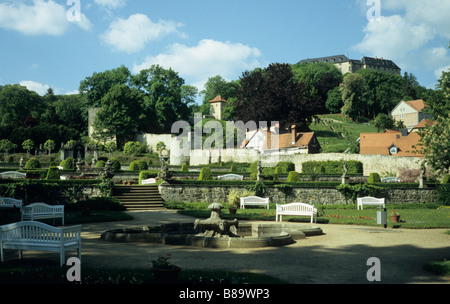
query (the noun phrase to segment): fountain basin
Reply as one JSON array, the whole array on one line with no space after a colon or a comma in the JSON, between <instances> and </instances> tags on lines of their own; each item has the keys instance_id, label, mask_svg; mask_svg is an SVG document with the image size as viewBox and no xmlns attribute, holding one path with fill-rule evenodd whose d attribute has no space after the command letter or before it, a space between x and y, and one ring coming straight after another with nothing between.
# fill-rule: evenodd
<instances>
[{"instance_id":1,"label":"fountain basin","mask_svg":"<svg viewBox=\"0 0 450 304\"><path fill-rule=\"evenodd\" d=\"M285 246L293 243L308 236L320 235L323 233L321 228L310 225L283 223L259 223L240 223L238 229L234 232L241 237L207 237L198 235L201 231L194 229L194 223L178 223L161 225L119 229L106 231L101 234L101 239L108 241L119 242L154 243L169 245L184 245L198 247L221 248L255 248Z\"/></svg>"}]
</instances>

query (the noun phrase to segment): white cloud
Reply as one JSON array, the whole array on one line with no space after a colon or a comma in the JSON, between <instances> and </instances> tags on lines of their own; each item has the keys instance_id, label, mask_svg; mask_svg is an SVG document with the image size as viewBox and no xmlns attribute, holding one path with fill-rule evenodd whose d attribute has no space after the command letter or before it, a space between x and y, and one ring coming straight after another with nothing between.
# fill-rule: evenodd
<instances>
[{"instance_id":1,"label":"white cloud","mask_svg":"<svg viewBox=\"0 0 450 304\"><path fill-rule=\"evenodd\" d=\"M94 0L95 3L100 6L109 9L114 9L119 8L125 6L126 2L126 0Z\"/></svg>"},{"instance_id":2,"label":"white cloud","mask_svg":"<svg viewBox=\"0 0 450 304\"><path fill-rule=\"evenodd\" d=\"M403 70L408 69L420 69L427 68L436 69L447 64L449 59L447 54L444 55L441 48L436 48L436 42L442 45L446 45L450 36L450 22L448 22L450 13L450 1L446 0L431 0L427 1L417 0L386 0L381 3L381 18L378 22L377 20L369 21L364 29L365 35L364 39L353 48L367 56L373 56L384 57L395 61ZM388 13L396 13L391 15Z\"/></svg>"},{"instance_id":3,"label":"white cloud","mask_svg":"<svg viewBox=\"0 0 450 304\"><path fill-rule=\"evenodd\" d=\"M84 14L81 14L81 21L74 22L70 22L67 17L67 10L70 9L70 6L61 5L53 1L33 0L32 5L27 5L21 1L1 3L0 6L0 27L17 31L27 35L47 35L58 36L63 35L72 24L75 24L84 29L89 29L91 24Z\"/></svg>"},{"instance_id":4,"label":"white cloud","mask_svg":"<svg viewBox=\"0 0 450 304\"><path fill-rule=\"evenodd\" d=\"M184 77L189 77L196 86L201 88L208 78L216 75L220 75L225 78L235 79L237 75L246 70L254 69L262 64L257 60L261 57L261 53L257 48L253 48L239 43L223 42L205 39L199 42L197 46L191 47L180 44L175 44L170 47L167 52L154 56L148 56L143 63L133 66L133 72L138 73L142 70L148 68L153 65L157 64L166 68L171 68Z\"/></svg>"},{"instance_id":5,"label":"white cloud","mask_svg":"<svg viewBox=\"0 0 450 304\"><path fill-rule=\"evenodd\" d=\"M156 23L152 22L145 14L136 14L131 16L127 19L118 19L112 22L109 28L105 33L101 35L101 39L107 44L112 46L117 50L122 52L133 53L140 51L145 48L146 44L150 42L173 33L179 33L177 28L182 26L182 24L171 21L164 21L162 20Z\"/></svg>"},{"instance_id":6,"label":"white cloud","mask_svg":"<svg viewBox=\"0 0 450 304\"><path fill-rule=\"evenodd\" d=\"M33 91L37 93L42 96L44 96L47 92L47 91L50 87L50 86L46 84L42 84L34 81L22 81L21 80L20 85L27 87L28 90Z\"/></svg>"}]
</instances>

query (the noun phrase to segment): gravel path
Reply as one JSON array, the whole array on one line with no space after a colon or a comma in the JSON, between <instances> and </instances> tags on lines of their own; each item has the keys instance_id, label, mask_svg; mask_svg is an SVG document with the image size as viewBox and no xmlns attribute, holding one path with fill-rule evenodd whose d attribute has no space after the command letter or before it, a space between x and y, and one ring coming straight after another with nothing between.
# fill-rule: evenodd
<instances>
[{"instance_id":1,"label":"gravel path","mask_svg":"<svg viewBox=\"0 0 450 304\"><path fill-rule=\"evenodd\" d=\"M113 223L83 224L83 265L93 267L132 268L149 267L152 259L160 255L172 254L172 261L184 268L242 270L268 274L288 281L294 284L373 284L367 280L367 274L372 265L367 265L368 258L375 257L381 261L381 284L450 284L450 277L438 277L421 269L426 262L446 259L450 258L450 235L444 233L447 229L418 230L373 228L360 226L340 225L317 225L322 228L324 235L309 237L298 241L294 244L284 247L253 249L214 249L183 246L170 246L155 244L115 243L104 241L99 238L102 232L112 229L136 227L178 222L193 222L192 218L180 215L173 211L153 211L149 212L130 212L136 218L131 221Z\"/></svg>"}]
</instances>

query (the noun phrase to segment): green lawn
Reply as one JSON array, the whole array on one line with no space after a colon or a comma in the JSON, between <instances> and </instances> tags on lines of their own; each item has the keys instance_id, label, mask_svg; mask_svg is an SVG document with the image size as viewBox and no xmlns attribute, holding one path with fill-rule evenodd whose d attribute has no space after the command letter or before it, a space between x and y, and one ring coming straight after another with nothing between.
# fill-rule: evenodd
<instances>
[{"instance_id":1,"label":"green lawn","mask_svg":"<svg viewBox=\"0 0 450 304\"><path fill-rule=\"evenodd\" d=\"M354 123L337 114L331 115L322 115L318 117L328 125L326 125L320 122L313 122L310 126L311 130L316 133L316 136L322 148L322 152L327 153L336 153L343 152L348 148L350 143L354 143L359 138L361 133L375 133L379 131L374 126L367 124Z\"/></svg>"},{"instance_id":2,"label":"green lawn","mask_svg":"<svg viewBox=\"0 0 450 304\"><path fill-rule=\"evenodd\" d=\"M407 209L403 206L387 205L387 223L388 227L419 229L442 228L450 228L450 208L442 207L438 209L419 208ZM319 206L319 216L316 223L323 224L339 224L356 225L377 226L377 213L378 209L367 207L363 210L357 210L355 206L342 205L344 206L329 206L322 210ZM251 209L239 209L236 214L230 214L227 209L222 210L223 218L236 218L240 220L271 221L275 220L276 209L249 208ZM200 209L198 203L194 209L183 209L178 211L179 213L197 218L208 218L210 215L210 211L206 209ZM300 222L309 222L311 218L307 217L283 216L283 221ZM390 221L389 215L395 209L400 215L400 222L396 223Z\"/></svg>"}]
</instances>

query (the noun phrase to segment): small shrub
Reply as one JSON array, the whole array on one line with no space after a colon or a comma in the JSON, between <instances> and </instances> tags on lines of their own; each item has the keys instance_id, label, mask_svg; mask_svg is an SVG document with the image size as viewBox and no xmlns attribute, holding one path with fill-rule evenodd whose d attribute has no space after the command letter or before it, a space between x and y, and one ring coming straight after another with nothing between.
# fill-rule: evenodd
<instances>
[{"instance_id":1,"label":"small shrub","mask_svg":"<svg viewBox=\"0 0 450 304\"><path fill-rule=\"evenodd\" d=\"M75 169L73 167L73 157L69 156L69 157L62 161L62 162L58 165L64 169L62 170L71 170Z\"/></svg>"},{"instance_id":2,"label":"small shrub","mask_svg":"<svg viewBox=\"0 0 450 304\"><path fill-rule=\"evenodd\" d=\"M210 168L208 167L203 167L201 170L199 177L199 180L202 181L209 180L213 180L212 174Z\"/></svg>"},{"instance_id":3,"label":"small shrub","mask_svg":"<svg viewBox=\"0 0 450 304\"><path fill-rule=\"evenodd\" d=\"M146 161L142 160L136 160L132 162L129 167L129 170L134 171L139 171L146 170L148 169L148 165Z\"/></svg>"},{"instance_id":4,"label":"small shrub","mask_svg":"<svg viewBox=\"0 0 450 304\"><path fill-rule=\"evenodd\" d=\"M287 178L287 182L301 182L301 178L299 173L295 171L290 171L288 176Z\"/></svg>"},{"instance_id":5,"label":"small shrub","mask_svg":"<svg viewBox=\"0 0 450 304\"><path fill-rule=\"evenodd\" d=\"M277 164L277 168L279 168L280 172L276 174L287 174L292 171L295 171L295 164L291 162L280 162Z\"/></svg>"},{"instance_id":6,"label":"small shrub","mask_svg":"<svg viewBox=\"0 0 450 304\"><path fill-rule=\"evenodd\" d=\"M142 184L142 180L145 180L151 178L156 178L158 176L158 172L156 171L141 171L139 174L139 184Z\"/></svg>"},{"instance_id":7,"label":"small shrub","mask_svg":"<svg viewBox=\"0 0 450 304\"><path fill-rule=\"evenodd\" d=\"M450 174L446 174L443 179L442 182L442 184L449 184L450 182Z\"/></svg>"},{"instance_id":8,"label":"small shrub","mask_svg":"<svg viewBox=\"0 0 450 304\"><path fill-rule=\"evenodd\" d=\"M41 167L40 161L37 158L33 157L26 162L25 169L30 170L36 169L40 169Z\"/></svg>"},{"instance_id":9,"label":"small shrub","mask_svg":"<svg viewBox=\"0 0 450 304\"><path fill-rule=\"evenodd\" d=\"M112 169L113 171L117 171L121 170L121 164L119 160L115 158L111 158L110 160L112 165Z\"/></svg>"},{"instance_id":10,"label":"small shrub","mask_svg":"<svg viewBox=\"0 0 450 304\"><path fill-rule=\"evenodd\" d=\"M186 172L188 172L189 171L188 166L186 163L184 163L181 168L181 171Z\"/></svg>"},{"instance_id":11,"label":"small shrub","mask_svg":"<svg viewBox=\"0 0 450 304\"><path fill-rule=\"evenodd\" d=\"M372 184L373 183L380 183L381 181L380 175L377 173L370 173L368 180L368 183Z\"/></svg>"},{"instance_id":12,"label":"small shrub","mask_svg":"<svg viewBox=\"0 0 450 304\"><path fill-rule=\"evenodd\" d=\"M49 180L59 180L60 178L60 172L58 168L56 167L50 167L47 174L46 179Z\"/></svg>"},{"instance_id":13,"label":"small shrub","mask_svg":"<svg viewBox=\"0 0 450 304\"><path fill-rule=\"evenodd\" d=\"M104 168L106 166L106 162L102 160L99 160L96 164L96 168Z\"/></svg>"}]
</instances>

